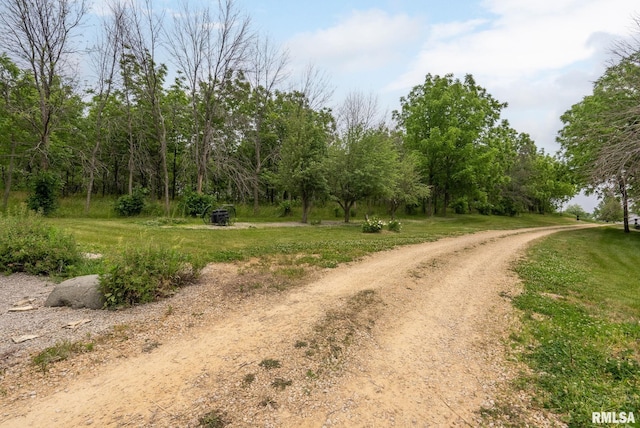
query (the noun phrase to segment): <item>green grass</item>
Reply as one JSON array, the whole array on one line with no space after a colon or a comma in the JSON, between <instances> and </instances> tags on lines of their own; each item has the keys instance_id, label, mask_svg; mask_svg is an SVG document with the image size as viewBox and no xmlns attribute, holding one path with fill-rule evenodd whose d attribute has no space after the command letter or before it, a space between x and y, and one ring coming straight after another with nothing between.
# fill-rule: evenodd
<instances>
[{"instance_id":1,"label":"green grass","mask_svg":"<svg viewBox=\"0 0 640 428\"><path fill-rule=\"evenodd\" d=\"M517 271L524 281L526 291L514 300L515 306L524 311L522 331L512 335L515 344L522 353L522 358L533 370L533 375L518 380L535 388L539 403L559 415L571 427L591 426L591 412L634 412L636 421L640 423L640 257L640 233L625 234L618 228L603 228L557 233L540 242L529 250L527 259L519 264Z\"/></svg>"},{"instance_id":2,"label":"green grass","mask_svg":"<svg viewBox=\"0 0 640 428\"><path fill-rule=\"evenodd\" d=\"M152 217L118 218L50 218L51 223L73 234L83 251L106 254L117 251L124 246L147 246L151 244L167 246L192 255L208 262L223 262L275 255L304 255L296 263L314 265L322 267L334 267L341 263L351 261L369 253L403 245L425 242L443 237L489 229L506 229L564 224L574 224L571 220L558 216L525 215L513 218L507 217L472 215L453 216L448 217L418 218L402 218L402 233L363 234L358 220L349 224L339 223L314 226L265 228L235 229L213 226L206 227L200 219L182 220L178 223L162 221ZM253 221L253 219L242 219L238 221Z\"/></svg>"}]
</instances>

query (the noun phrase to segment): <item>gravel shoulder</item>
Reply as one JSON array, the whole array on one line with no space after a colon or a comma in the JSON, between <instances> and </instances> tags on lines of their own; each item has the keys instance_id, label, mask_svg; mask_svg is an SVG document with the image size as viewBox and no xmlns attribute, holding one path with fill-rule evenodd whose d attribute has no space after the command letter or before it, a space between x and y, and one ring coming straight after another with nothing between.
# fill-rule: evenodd
<instances>
[{"instance_id":1,"label":"gravel shoulder","mask_svg":"<svg viewBox=\"0 0 640 428\"><path fill-rule=\"evenodd\" d=\"M503 341L517 319L509 299L520 291L517 280L509 268L529 242L567 227L504 231L489 231L390 250L320 273L305 284L285 292L241 294L237 286L254 282L246 267L234 264L208 265L199 283L162 302L119 311L96 311L41 307L53 285L21 274L0 278L0 408L0 427L102 426L198 426L199 418L209 413L235 427L269 426L288 427L313 426L480 426L479 408L491 408L503 388L519 369L509 358ZM27 356L62 339L95 341L95 350L55 364L44 374L29 364ZM560 426L552 417L528 408L527 397L513 397L513 405L523 411L530 426ZM32 299L33 310L17 313L7 311L23 299ZM31 333L40 337L17 344L11 338ZM72 329L62 327L85 318L92 320ZM278 362L269 367L264 361Z\"/></svg>"}]
</instances>

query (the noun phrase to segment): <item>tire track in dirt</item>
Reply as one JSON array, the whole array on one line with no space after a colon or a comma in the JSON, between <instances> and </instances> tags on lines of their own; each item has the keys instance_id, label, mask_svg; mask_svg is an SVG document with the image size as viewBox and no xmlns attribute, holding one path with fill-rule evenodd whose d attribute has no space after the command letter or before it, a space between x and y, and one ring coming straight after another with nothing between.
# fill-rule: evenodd
<instances>
[{"instance_id":1,"label":"tire track in dirt","mask_svg":"<svg viewBox=\"0 0 640 428\"><path fill-rule=\"evenodd\" d=\"M376 350L356 350L357 360L345 376L336 380L330 391L310 397L315 403L314 410L302 412L283 397L277 410L256 412L250 418L231 420L233 426L385 426L393 424L426 426L473 425L473 414L487 398L486 392L501 376L500 356L496 355L495 344L504 328L511 307L498 293L512 289L514 280L508 266L522 248L532 240L567 227L484 232L399 248L370 256L359 262L340 266L312 283L288 293L263 301L247 301L221 318L149 353L116 362L96 373L84 375L74 380L65 390L31 400L25 405L14 408L0 423L0 427L115 426L181 426L194 423L194 403L202 402L204 394L222 403L235 398L225 395L225 384L243 365L255 363L299 338L339 300L366 289L376 290L387 305L375 329Z\"/></svg>"}]
</instances>

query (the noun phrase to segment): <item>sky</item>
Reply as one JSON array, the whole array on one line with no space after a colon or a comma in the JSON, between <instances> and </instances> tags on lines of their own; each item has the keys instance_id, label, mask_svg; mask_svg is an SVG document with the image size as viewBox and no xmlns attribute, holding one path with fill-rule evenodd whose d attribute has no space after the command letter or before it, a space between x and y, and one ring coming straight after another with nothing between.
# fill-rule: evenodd
<instances>
[{"instance_id":1,"label":"sky","mask_svg":"<svg viewBox=\"0 0 640 428\"><path fill-rule=\"evenodd\" d=\"M293 68L312 64L327 74L335 89L333 100L336 106L347 93L355 91L376 95L381 109L389 112L400 107L400 97L408 94L413 87L424 83L425 74L442 75L450 73L461 80L468 73L496 99L509 104L502 114L518 132L527 133L545 153L554 154L560 149L554 138L562 127L560 116L592 91L592 85L614 57L611 52L615 43L640 31L633 18L640 18L640 3L636 0L368 0L325 0L317 2L294 0L238 0L238 5L249 13L255 26L262 32L289 50ZM597 202L592 197L574 200L590 212Z\"/></svg>"},{"instance_id":2,"label":"sky","mask_svg":"<svg viewBox=\"0 0 640 428\"><path fill-rule=\"evenodd\" d=\"M560 149L555 139L562 126L560 116L592 91L593 82L601 76L614 56L611 52L615 42L640 34L640 2L636 0L326 0L319 1L289 0L234 0L237 7L249 16L255 29L289 52L291 69L294 75L311 65L324 74L334 89L330 107L337 107L347 94L356 91L377 97L380 109L390 117L392 111L400 108L400 97L408 95L412 88L423 83L427 74L442 76L449 73L462 80L467 73L495 99L508 104L502 115L517 132L529 134L539 148L552 155ZM176 12L182 0L153 0L153 6ZM570 203L578 203L590 213L598 202L594 199L580 197ZM215 0L187 0L195 6L206 4L215 10ZM96 13L100 15L100 0L96 0Z\"/></svg>"}]
</instances>

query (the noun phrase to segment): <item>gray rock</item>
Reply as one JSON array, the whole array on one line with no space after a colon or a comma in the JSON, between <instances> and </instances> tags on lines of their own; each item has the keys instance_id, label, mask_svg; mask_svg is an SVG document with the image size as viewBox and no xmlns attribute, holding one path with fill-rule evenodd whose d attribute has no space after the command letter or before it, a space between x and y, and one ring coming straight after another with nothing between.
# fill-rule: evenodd
<instances>
[{"instance_id":1,"label":"gray rock","mask_svg":"<svg viewBox=\"0 0 640 428\"><path fill-rule=\"evenodd\" d=\"M86 275L64 281L57 285L45 301L44 306L54 307L55 306L69 306L75 309L84 308L95 309L99 309L103 308L106 299L99 289L99 275Z\"/></svg>"}]
</instances>

